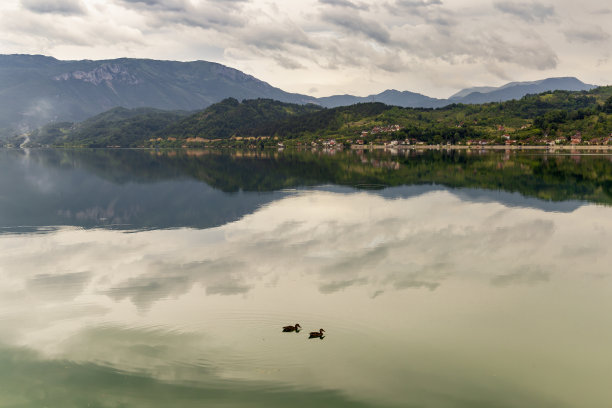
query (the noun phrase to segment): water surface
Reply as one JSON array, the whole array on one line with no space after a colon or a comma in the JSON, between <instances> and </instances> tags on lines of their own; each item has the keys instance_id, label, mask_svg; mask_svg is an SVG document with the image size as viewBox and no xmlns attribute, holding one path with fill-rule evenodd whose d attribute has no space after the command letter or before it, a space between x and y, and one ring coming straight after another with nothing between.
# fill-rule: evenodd
<instances>
[{"instance_id":1,"label":"water surface","mask_svg":"<svg viewBox=\"0 0 612 408\"><path fill-rule=\"evenodd\" d=\"M609 383L612 375L612 305L611 256L612 224L610 156L492 153L357 154L217 152L0 150L0 406L76 406L125 407L222 405L229 406L500 407L606 407L612 399ZM306 329L300 333L281 333L281 326L298 322ZM308 340L307 332L325 328L325 339Z\"/></svg>"}]
</instances>

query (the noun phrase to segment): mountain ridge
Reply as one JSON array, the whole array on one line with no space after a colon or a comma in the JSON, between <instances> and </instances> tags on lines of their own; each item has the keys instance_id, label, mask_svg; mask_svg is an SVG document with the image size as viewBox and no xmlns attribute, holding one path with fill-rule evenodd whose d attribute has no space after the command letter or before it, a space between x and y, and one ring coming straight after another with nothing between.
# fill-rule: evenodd
<instances>
[{"instance_id":1,"label":"mountain ridge","mask_svg":"<svg viewBox=\"0 0 612 408\"><path fill-rule=\"evenodd\" d=\"M26 133L51 122L79 122L118 106L132 109L148 107L157 109L191 111L200 110L230 97L240 100L257 99L271 99L286 103L305 104L316 104L329 108L368 102L379 102L389 105L419 108L439 108L454 103L480 103L518 99L527 94L559 89L568 90L587 90L594 87L572 77L552 78L528 82L512 82L500 87L487 87L467 88L446 99L433 98L416 92L389 89L377 94L361 97L346 94L317 98L297 93L286 92L239 70L217 63L200 60L185 62L135 58L123 58L99 60L60 60L50 56L22 54L0 55L0 137Z\"/></svg>"},{"instance_id":2,"label":"mountain ridge","mask_svg":"<svg viewBox=\"0 0 612 408\"><path fill-rule=\"evenodd\" d=\"M317 99L304 95L286 92L239 70L216 63L204 61L183 62L125 58L101 60L64 61L41 55L16 54L12 55L0 55L0 133L26 132L50 122L59 121L81 121L119 105L128 108L148 107L167 110L194 110L203 109L228 97L243 99L270 98L284 102L304 104L315 103Z\"/></svg>"},{"instance_id":3,"label":"mountain ridge","mask_svg":"<svg viewBox=\"0 0 612 408\"><path fill-rule=\"evenodd\" d=\"M498 87L476 87L462 89L446 99L434 98L418 93L407 91L400 91L393 89L388 89L380 93L361 97L344 94L318 98L321 105L330 108L351 104L371 102L380 102L390 105L405 107L440 108L454 103L475 104L494 102L502 102L513 99L519 99L525 95L557 90L580 91L585 91L595 88L595 85L587 84L574 77L552 77L534 81L513 81Z\"/></svg>"}]
</instances>

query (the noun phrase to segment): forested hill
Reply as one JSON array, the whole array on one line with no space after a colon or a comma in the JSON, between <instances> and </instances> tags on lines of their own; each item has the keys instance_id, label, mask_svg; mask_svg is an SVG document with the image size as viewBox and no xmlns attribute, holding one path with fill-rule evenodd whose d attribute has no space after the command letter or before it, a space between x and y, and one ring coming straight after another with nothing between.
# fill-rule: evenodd
<instances>
[{"instance_id":1,"label":"forested hill","mask_svg":"<svg viewBox=\"0 0 612 408\"><path fill-rule=\"evenodd\" d=\"M376 103L368 103L323 110L309 114L249 127L236 132L236 137L275 137L282 140L296 140L304 142L333 138L340 143L361 140L365 143L381 143L386 141L407 139L428 144L447 143L456 144L476 140L502 144L508 142L520 144L542 144L558 140L569 143L572 136L579 135L581 141L598 143L612 134L612 87L601 87L588 91L554 91L533 95L528 95L519 100L511 100L506 102L475 105L454 104L439 109L413 108L404 108Z\"/></svg>"},{"instance_id":2,"label":"forested hill","mask_svg":"<svg viewBox=\"0 0 612 408\"><path fill-rule=\"evenodd\" d=\"M552 91L505 102L474 105L454 104L440 109L404 108L376 103L370 103L327 109L314 105L289 104L265 99L239 101L230 98L201 111L186 117L176 113L150 111L123 119L105 121L103 115L79 125L63 124L48 126L40 132L31 135L32 142L40 144L82 146L200 146L212 143L253 145L276 144L278 140L293 142L309 142L324 138L335 138L339 143L360 140L365 143L407 139L425 143L466 143L473 140L487 141L493 143L539 144L552 142L569 143L572 137L578 135L581 143L599 143L612 135L612 87L601 87L588 91ZM119 132L125 124L130 132Z\"/></svg>"},{"instance_id":3,"label":"forested hill","mask_svg":"<svg viewBox=\"0 0 612 408\"><path fill-rule=\"evenodd\" d=\"M118 146L123 147L137 146L142 145L144 139L166 128L170 125L191 114L184 111L166 111L149 108L142 108L128 109L119 106L80 123L62 122L49 124L35 131L30 135L30 139L41 145L53 145L57 146L64 145L98 147Z\"/></svg>"},{"instance_id":4,"label":"forested hill","mask_svg":"<svg viewBox=\"0 0 612 408\"><path fill-rule=\"evenodd\" d=\"M165 111L148 108L131 109L115 108L80 123L60 122L47 125L29 134L32 145L99 147L131 147L168 145L181 146L187 143L200 143L204 140L215 139L227 139L235 135L250 132L250 128L268 127L275 123L282 123L292 117L305 116L323 109L317 105L308 104L304 105L285 103L267 99L246 100L241 102L233 98L228 98L202 111L188 113L183 111ZM17 145L24 140L17 140Z\"/></svg>"},{"instance_id":5,"label":"forested hill","mask_svg":"<svg viewBox=\"0 0 612 408\"><path fill-rule=\"evenodd\" d=\"M228 98L219 103L215 104L204 110L181 120L169 126L157 135L163 139L174 138L179 139L200 138L209 139L228 138L235 135L250 133L250 129L264 127L268 124L280 123L284 120L291 121L296 117L302 117L322 110L320 106L312 104L303 105L284 103L268 99L247 100L240 102L233 98Z\"/></svg>"}]
</instances>

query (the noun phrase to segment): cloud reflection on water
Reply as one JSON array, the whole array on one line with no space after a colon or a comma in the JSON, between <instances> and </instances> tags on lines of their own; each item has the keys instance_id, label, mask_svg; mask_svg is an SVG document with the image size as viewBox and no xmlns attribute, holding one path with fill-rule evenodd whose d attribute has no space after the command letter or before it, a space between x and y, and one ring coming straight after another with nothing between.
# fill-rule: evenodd
<instances>
[{"instance_id":1,"label":"cloud reflection on water","mask_svg":"<svg viewBox=\"0 0 612 408\"><path fill-rule=\"evenodd\" d=\"M486 350L471 350L466 345L478 342L478 335L457 327L478 323L479 336L490 336L494 326L502 337L507 326L495 326L509 313L507 305L530 312L523 302L493 303L494 299L511 299L514 291L532 290L550 297L546 285L562 286L594 277L610 277L611 255L563 257L568 248L597 248L612 237L610 207L584 206L571 213L552 213L530 208L509 207L493 202L467 202L446 189L408 198L388 199L377 194L310 191L279 199L234 222L206 230L184 229L125 232L66 228L45 234L0 236L0 300L2 337L4 343L26 345L49 355L137 370L157 380L186 382L204 378L259 379L263 370L270 380L282 383L293 379L316 389L336 389L364 400L382 395L391 400L405 396L407 384L392 383L395 377L412 382L408 388L433 404L458 398L465 407L476 392L494 402L496 391L508 395L509 381L519 381L509 374L482 386L482 376L495 370L497 355L490 352L491 361L476 362ZM285 337L266 337L267 326L293 313L334 323L323 350L309 343L283 354ZM521 401L550 403L547 395L522 395ZM216 364L214 370L180 369L190 362L197 365ZM308 365L282 365L301 355L309 355ZM397 367L380 367L405 355L410 364ZM312 369L333 359L337 364L313 375ZM454 394L443 397L429 388L434 383ZM447 370L467 370L463 378L457 381ZM455 361L444 361L444 352L457 352ZM553 360L565 351L559 346L551 351ZM342 334L351 344L333 343ZM383 337L387 323L393 336ZM446 340L450 332L454 336L451 345ZM275 373L276 366L289 371ZM342 377L347 370L356 374Z\"/></svg>"},{"instance_id":2,"label":"cloud reflection on water","mask_svg":"<svg viewBox=\"0 0 612 408\"><path fill-rule=\"evenodd\" d=\"M27 290L43 295L45 290L56 295L62 290L106 294L116 301L127 299L144 309L157 300L183 295L197 283L206 289L206 294L245 295L263 277L308 276L317 282L321 292L330 294L357 285L368 285L374 293L390 289L423 288L434 290L448 279L472 279L484 274L496 285L529 281L527 273L515 271L523 265L561 272L577 257L596 254L606 257L600 246L601 238L591 239L588 226L572 225L570 216L527 209L509 208L496 203L465 203L450 191L436 191L407 199L388 199L368 193L339 194L326 192L305 192L276 201L236 222L208 230L181 229L137 232L128 234L105 230L61 229L48 235L28 236L28 246L20 246L23 236L3 236L3 246L16 249L2 254L3 273L15 279L28 277ZM602 207L591 206L581 210L584 216L609 211ZM555 277L552 272L537 272L532 276L544 282Z\"/></svg>"}]
</instances>

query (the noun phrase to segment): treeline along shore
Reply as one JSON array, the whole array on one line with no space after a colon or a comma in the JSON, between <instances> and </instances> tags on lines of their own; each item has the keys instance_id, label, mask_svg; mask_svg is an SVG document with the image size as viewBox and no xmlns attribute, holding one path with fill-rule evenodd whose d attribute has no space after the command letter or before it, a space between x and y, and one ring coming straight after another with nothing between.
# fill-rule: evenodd
<instances>
[{"instance_id":1,"label":"treeline along shore","mask_svg":"<svg viewBox=\"0 0 612 408\"><path fill-rule=\"evenodd\" d=\"M66 122L52 123L29 133L18 135L4 142L4 146L95 147L162 147L185 148L196 147L281 148L293 146L326 147L393 146L397 147L448 146L459 148L501 146L505 148L547 147L563 148L567 146L576 148L612 145L612 87L607 86L585 91L554 91L526 96L520 99L497 103L473 104L452 104L442 108L405 108L377 103L364 103L328 109L314 104L302 105L278 102L270 99L238 100L229 98L198 112L171 111L143 108L135 109L115 108L79 123Z\"/></svg>"}]
</instances>

